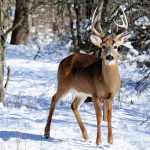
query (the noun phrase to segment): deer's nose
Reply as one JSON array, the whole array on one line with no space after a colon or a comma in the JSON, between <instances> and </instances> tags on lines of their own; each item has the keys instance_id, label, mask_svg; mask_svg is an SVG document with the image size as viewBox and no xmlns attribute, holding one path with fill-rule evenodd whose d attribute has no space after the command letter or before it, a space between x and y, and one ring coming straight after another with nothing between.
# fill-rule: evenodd
<instances>
[{"instance_id":1,"label":"deer's nose","mask_svg":"<svg viewBox=\"0 0 150 150\"><path fill-rule=\"evenodd\" d=\"M106 56L106 60L110 61L114 59L114 57L110 54Z\"/></svg>"}]
</instances>

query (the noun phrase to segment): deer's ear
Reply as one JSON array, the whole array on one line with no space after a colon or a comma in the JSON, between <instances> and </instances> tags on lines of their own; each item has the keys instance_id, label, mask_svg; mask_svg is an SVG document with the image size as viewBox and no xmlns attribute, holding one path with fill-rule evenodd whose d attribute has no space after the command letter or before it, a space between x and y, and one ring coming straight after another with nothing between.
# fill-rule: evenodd
<instances>
[{"instance_id":1,"label":"deer's ear","mask_svg":"<svg viewBox=\"0 0 150 150\"><path fill-rule=\"evenodd\" d=\"M101 47L102 39L99 37L95 35L91 35L90 38L92 43L96 46Z\"/></svg>"},{"instance_id":2,"label":"deer's ear","mask_svg":"<svg viewBox=\"0 0 150 150\"><path fill-rule=\"evenodd\" d=\"M125 46L127 43L127 46L130 42L128 40L131 36L131 34L130 34L123 36L122 32L121 34L117 35L115 39L116 43L118 43L118 46L123 45Z\"/></svg>"}]
</instances>

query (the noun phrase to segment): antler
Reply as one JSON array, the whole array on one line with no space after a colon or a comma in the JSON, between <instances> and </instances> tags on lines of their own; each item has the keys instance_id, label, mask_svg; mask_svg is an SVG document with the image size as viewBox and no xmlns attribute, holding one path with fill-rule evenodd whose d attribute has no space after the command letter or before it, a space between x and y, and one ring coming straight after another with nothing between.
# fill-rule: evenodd
<instances>
[{"instance_id":1,"label":"antler","mask_svg":"<svg viewBox=\"0 0 150 150\"><path fill-rule=\"evenodd\" d=\"M101 12L102 10L103 4L101 4L100 9L100 11L96 17L95 16L98 6L97 8L96 6L96 10L95 8L92 18L92 30L96 35L100 37L104 37L104 32L101 26L101 21L100 23L100 27L99 25L100 32L97 31L94 26L97 22L101 16Z\"/></svg>"},{"instance_id":2,"label":"antler","mask_svg":"<svg viewBox=\"0 0 150 150\"><path fill-rule=\"evenodd\" d=\"M119 24L114 21L114 22L117 26L118 27L126 29L128 28L128 23L126 15L122 7L120 5L120 8L123 14L123 16L120 16L121 20L122 20L122 24ZM117 35L115 39L119 39L123 36L124 30L123 32ZM126 39L127 39L127 38L126 37Z\"/></svg>"},{"instance_id":3,"label":"antler","mask_svg":"<svg viewBox=\"0 0 150 150\"><path fill-rule=\"evenodd\" d=\"M114 22L117 26L123 28L127 29L128 27L128 23L127 18L124 11L122 7L120 7L121 10L123 14L123 16L120 16L121 20L122 20L122 24L118 24L115 20Z\"/></svg>"}]
</instances>

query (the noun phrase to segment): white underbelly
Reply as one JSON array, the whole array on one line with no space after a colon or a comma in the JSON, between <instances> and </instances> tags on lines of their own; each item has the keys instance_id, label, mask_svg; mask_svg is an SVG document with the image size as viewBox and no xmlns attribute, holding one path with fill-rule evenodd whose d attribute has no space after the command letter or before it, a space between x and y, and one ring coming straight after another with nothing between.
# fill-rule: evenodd
<instances>
[{"instance_id":1,"label":"white underbelly","mask_svg":"<svg viewBox=\"0 0 150 150\"><path fill-rule=\"evenodd\" d=\"M79 97L84 100L88 97L91 97L91 94L86 93L82 92L78 92L77 90L73 89L72 88L69 92L62 96L64 97L60 98L64 101L66 101L70 102L68 101L72 102L76 96Z\"/></svg>"},{"instance_id":2,"label":"white underbelly","mask_svg":"<svg viewBox=\"0 0 150 150\"><path fill-rule=\"evenodd\" d=\"M87 98L88 96L91 97L91 94L77 91L78 90L72 89L69 91L75 96L77 96L83 98Z\"/></svg>"}]
</instances>

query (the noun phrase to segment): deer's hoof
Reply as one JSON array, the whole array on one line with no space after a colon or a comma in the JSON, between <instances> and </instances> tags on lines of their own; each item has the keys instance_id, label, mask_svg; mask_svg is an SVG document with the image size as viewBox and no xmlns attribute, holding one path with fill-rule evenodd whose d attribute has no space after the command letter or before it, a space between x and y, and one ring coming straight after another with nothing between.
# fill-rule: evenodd
<instances>
[{"instance_id":1,"label":"deer's hoof","mask_svg":"<svg viewBox=\"0 0 150 150\"><path fill-rule=\"evenodd\" d=\"M50 138L50 136L49 129L46 129L45 127L45 131L44 136L46 139Z\"/></svg>"},{"instance_id":2,"label":"deer's hoof","mask_svg":"<svg viewBox=\"0 0 150 150\"><path fill-rule=\"evenodd\" d=\"M108 139L108 144L111 145L113 144L113 139Z\"/></svg>"},{"instance_id":3,"label":"deer's hoof","mask_svg":"<svg viewBox=\"0 0 150 150\"><path fill-rule=\"evenodd\" d=\"M89 138L87 133L84 133L83 136L84 140L87 141L88 141Z\"/></svg>"},{"instance_id":4,"label":"deer's hoof","mask_svg":"<svg viewBox=\"0 0 150 150\"><path fill-rule=\"evenodd\" d=\"M49 135L45 134L44 133L44 137L47 139L51 138L50 137Z\"/></svg>"}]
</instances>

